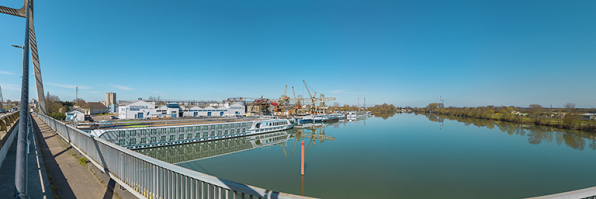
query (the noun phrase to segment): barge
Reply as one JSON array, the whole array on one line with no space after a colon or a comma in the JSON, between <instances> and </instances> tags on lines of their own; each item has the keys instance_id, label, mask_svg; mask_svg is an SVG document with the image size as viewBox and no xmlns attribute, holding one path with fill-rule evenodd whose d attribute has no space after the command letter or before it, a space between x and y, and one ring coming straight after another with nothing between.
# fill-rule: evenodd
<instances>
[{"instance_id":1,"label":"barge","mask_svg":"<svg viewBox=\"0 0 596 199\"><path fill-rule=\"evenodd\" d=\"M110 129L96 129L90 131L91 136L98 137L106 140L126 148L133 149L137 149L158 147L199 142L245 136L281 131L293 128L294 124L287 119L258 119L250 121L232 121L213 123L187 124L181 125L159 126L153 126L134 128Z\"/></svg>"}]
</instances>

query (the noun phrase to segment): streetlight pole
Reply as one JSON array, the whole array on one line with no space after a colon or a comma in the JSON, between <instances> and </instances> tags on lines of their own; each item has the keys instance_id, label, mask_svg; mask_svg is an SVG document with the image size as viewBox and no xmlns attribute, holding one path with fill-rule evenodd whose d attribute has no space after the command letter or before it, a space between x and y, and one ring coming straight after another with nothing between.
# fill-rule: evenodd
<instances>
[{"instance_id":1,"label":"streetlight pole","mask_svg":"<svg viewBox=\"0 0 596 199\"><path fill-rule=\"evenodd\" d=\"M17 152L15 175L15 192L14 198L24 199L28 198L26 190L27 184L26 176L27 170L27 156L26 151L27 143L27 139L28 115L29 115L28 106L29 80L28 82L29 74L29 46L30 30L31 0L26 0L26 24L25 37L23 49L23 64L21 96L20 112L20 116L18 129Z\"/></svg>"}]
</instances>

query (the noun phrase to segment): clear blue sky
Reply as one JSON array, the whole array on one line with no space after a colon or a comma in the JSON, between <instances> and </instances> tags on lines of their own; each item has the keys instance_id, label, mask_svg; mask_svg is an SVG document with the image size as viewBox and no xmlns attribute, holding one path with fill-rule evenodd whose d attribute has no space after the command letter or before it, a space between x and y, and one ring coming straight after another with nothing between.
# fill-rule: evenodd
<instances>
[{"instance_id":1,"label":"clear blue sky","mask_svg":"<svg viewBox=\"0 0 596 199\"><path fill-rule=\"evenodd\" d=\"M366 98L368 106L385 102L401 106L424 106L443 97L447 106L511 105L524 106L534 103L561 108L566 102L574 102L580 107L596 107L595 81L596 67L596 0L556 1L396 1L329 1L309 0L297 1L261 0L185 1L38 1L35 5L35 21L45 90L65 100L75 99L75 86L79 86L79 96L88 101L105 100L105 92L116 92L118 99L133 99L160 95L162 99L201 100L219 100L235 96L278 98L286 85L295 86L297 94L308 96L302 82L303 78L318 93L337 97L340 104L356 104L358 99ZM24 19L0 14L0 83L5 98L18 100L21 69L21 51L10 46L23 43ZM0 2L13 8L22 6L21 0L8 0Z\"/></svg>"}]
</instances>

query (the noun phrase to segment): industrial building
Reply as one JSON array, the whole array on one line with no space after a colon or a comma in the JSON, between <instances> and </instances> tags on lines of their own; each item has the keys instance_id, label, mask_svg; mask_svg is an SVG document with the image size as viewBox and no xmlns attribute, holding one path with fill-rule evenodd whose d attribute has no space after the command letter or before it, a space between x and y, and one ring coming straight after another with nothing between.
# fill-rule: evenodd
<instances>
[{"instance_id":1,"label":"industrial building","mask_svg":"<svg viewBox=\"0 0 596 199\"><path fill-rule=\"evenodd\" d=\"M193 106L189 108L175 103L171 103L155 107L154 102L148 102L141 100L136 101L125 105L120 105L118 109L120 119L136 119L159 118L197 117L207 117L211 116L228 117L244 116L246 112L245 109L245 105L243 101L216 103L209 104L205 107Z\"/></svg>"},{"instance_id":2,"label":"industrial building","mask_svg":"<svg viewBox=\"0 0 596 199\"><path fill-rule=\"evenodd\" d=\"M100 103L101 103L107 107L110 113L113 113L118 112L116 97L116 93L110 92L111 93L106 93L106 101L100 101Z\"/></svg>"},{"instance_id":3,"label":"industrial building","mask_svg":"<svg viewBox=\"0 0 596 199\"><path fill-rule=\"evenodd\" d=\"M125 105L123 105L119 106L118 111L120 120L121 119L143 119L147 117L153 113L154 115L156 109L154 103L152 102L147 102L142 100L138 100L138 101Z\"/></svg>"},{"instance_id":4,"label":"industrial building","mask_svg":"<svg viewBox=\"0 0 596 199\"><path fill-rule=\"evenodd\" d=\"M66 113L66 121L77 121L81 122L85 120L85 112L83 110L77 109L75 109Z\"/></svg>"}]
</instances>

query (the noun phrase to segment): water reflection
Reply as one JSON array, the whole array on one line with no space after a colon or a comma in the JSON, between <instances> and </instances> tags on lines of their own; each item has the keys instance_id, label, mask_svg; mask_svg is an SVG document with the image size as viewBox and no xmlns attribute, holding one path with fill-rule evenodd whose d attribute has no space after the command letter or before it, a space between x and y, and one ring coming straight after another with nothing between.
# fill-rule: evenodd
<instances>
[{"instance_id":1,"label":"water reflection","mask_svg":"<svg viewBox=\"0 0 596 199\"><path fill-rule=\"evenodd\" d=\"M285 154L285 142L296 136L296 130L291 129L289 130L241 137L203 142L155 148L151 148L136 150L137 152L169 163L176 163L194 160L204 159L258 148L265 148L277 145L283 148Z\"/></svg>"},{"instance_id":2,"label":"water reflection","mask_svg":"<svg viewBox=\"0 0 596 199\"><path fill-rule=\"evenodd\" d=\"M559 146L563 144L571 148L578 150L585 150L587 142L589 148L596 151L596 138L593 133L572 130L560 129L545 126L533 125L523 125L518 123L514 123L481 119L456 117L440 115L425 115L430 121L437 122L442 125L444 119L460 122L467 126L472 125L478 127L484 127L490 129L497 128L501 131L510 135L527 136L528 138L528 143L536 145L545 142L552 143L553 141Z\"/></svg>"},{"instance_id":3,"label":"water reflection","mask_svg":"<svg viewBox=\"0 0 596 199\"><path fill-rule=\"evenodd\" d=\"M140 149L136 151L142 154L170 163L177 163L197 160L220 156L258 148L267 148L273 146L279 146L287 159L288 153L286 150L287 142L294 138L291 154L294 154L295 148L302 139L309 143L305 151L305 155L308 154L308 150L312 147L317 147L317 142L320 144L326 141L335 141L336 138L325 134L325 129L330 126L339 127L343 122L344 126L347 121L342 121L333 123L310 123L300 126L295 129L242 137L187 144L154 148Z\"/></svg>"},{"instance_id":4,"label":"water reflection","mask_svg":"<svg viewBox=\"0 0 596 199\"><path fill-rule=\"evenodd\" d=\"M373 116L375 117L379 117L385 120L386 120L390 117L392 117L396 114L398 113L395 112L391 112L387 113L374 113Z\"/></svg>"}]
</instances>

